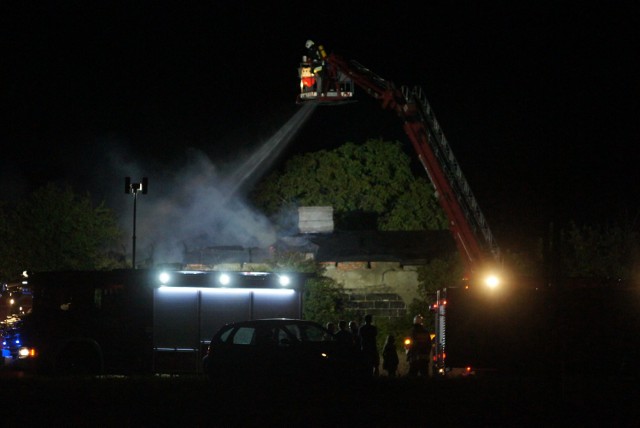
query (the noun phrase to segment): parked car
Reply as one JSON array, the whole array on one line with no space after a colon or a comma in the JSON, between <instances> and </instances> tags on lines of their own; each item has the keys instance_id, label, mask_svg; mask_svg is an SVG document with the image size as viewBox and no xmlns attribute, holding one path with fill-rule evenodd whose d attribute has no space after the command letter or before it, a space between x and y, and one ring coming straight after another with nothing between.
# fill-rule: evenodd
<instances>
[{"instance_id":1,"label":"parked car","mask_svg":"<svg viewBox=\"0 0 640 428\"><path fill-rule=\"evenodd\" d=\"M203 360L203 370L213 382L231 380L276 378L283 381L289 378L304 379L350 379L367 376L361 359L353 346L339 342L327 329L314 322L296 319L262 319L248 321L231 323L224 326L213 336L207 354Z\"/></svg>"}]
</instances>

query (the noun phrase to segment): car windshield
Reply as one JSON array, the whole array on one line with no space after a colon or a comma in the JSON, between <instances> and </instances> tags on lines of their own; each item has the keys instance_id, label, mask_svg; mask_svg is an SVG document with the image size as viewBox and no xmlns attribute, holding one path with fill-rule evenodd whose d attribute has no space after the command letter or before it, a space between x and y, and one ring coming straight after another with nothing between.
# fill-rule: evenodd
<instances>
[{"instance_id":1,"label":"car windshield","mask_svg":"<svg viewBox=\"0 0 640 428\"><path fill-rule=\"evenodd\" d=\"M331 341L335 340L334 337L321 327L313 324L290 323L292 324L286 324L285 327L294 337L303 342L312 342Z\"/></svg>"},{"instance_id":2,"label":"car windshield","mask_svg":"<svg viewBox=\"0 0 640 428\"><path fill-rule=\"evenodd\" d=\"M311 323L290 322L285 324L266 324L230 325L221 330L217 337L216 342L237 345L242 345L289 344L292 338L302 342L319 342L336 341L335 337L325 329L319 325Z\"/></svg>"}]
</instances>

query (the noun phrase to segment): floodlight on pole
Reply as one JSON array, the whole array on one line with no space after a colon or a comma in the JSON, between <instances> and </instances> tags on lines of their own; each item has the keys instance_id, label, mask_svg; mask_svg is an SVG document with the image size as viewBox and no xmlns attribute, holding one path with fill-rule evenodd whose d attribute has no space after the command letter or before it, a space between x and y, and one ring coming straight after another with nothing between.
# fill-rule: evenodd
<instances>
[{"instance_id":1,"label":"floodlight on pole","mask_svg":"<svg viewBox=\"0 0 640 428\"><path fill-rule=\"evenodd\" d=\"M132 183L130 177L125 177L125 193L129 194L133 194L134 198L133 219L132 249L132 266L134 270L136 267L136 222L137 200L137 193L147 194L148 190L148 181L147 177L143 177L141 183Z\"/></svg>"}]
</instances>

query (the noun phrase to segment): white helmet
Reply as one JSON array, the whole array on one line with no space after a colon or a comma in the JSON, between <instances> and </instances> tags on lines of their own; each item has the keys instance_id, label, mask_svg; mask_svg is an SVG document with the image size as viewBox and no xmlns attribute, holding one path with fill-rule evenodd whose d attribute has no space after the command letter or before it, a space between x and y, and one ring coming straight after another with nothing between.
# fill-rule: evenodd
<instances>
[{"instance_id":1,"label":"white helmet","mask_svg":"<svg viewBox=\"0 0 640 428\"><path fill-rule=\"evenodd\" d=\"M309 49L314 45L314 42L311 40L307 40L305 44L305 46L308 50Z\"/></svg>"},{"instance_id":2,"label":"white helmet","mask_svg":"<svg viewBox=\"0 0 640 428\"><path fill-rule=\"evenodd\" d=\"M416 315L413 320L413 324L418 324L423 325L424 321L424 318L420 315Z\"/></svg>"}]
</instances>

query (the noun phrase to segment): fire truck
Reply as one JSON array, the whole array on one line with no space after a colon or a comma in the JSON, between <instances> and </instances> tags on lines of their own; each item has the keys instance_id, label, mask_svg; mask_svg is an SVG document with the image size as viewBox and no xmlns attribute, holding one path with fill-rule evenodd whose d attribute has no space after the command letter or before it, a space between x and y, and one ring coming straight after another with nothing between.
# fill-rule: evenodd
<instances>
[{"instance_id":1,"label":"fire truck","mask_svg":"<svg viewBox=\"0 0 640 428\"><path fill-rule=\"evenodd\" d=\"M353 100L355 86L362 88L367 94L380 101L382 107L393 111L398 115L418 157L435 189L438 200L449 222L449 228L467 269L466 278L470 281L476 280L498 267L499 249L482 211L462 171L426 97L422 88L397 87L394 83L377 75L356 61L348 61L335 54L326 54L324 48L319 46L320 58L304 55L299 70L301 92L297 98L297 103L312 102L328 104L345 102ZM321 79L316 73L322 73Z\"/></svg>"},{"instance_id":2,"label":"fire truck","mask_svg":"<svg viewBox=\"0 0 640 428\"><path fill-rule=\"evenodd\" d=\"M446 137L421 87L396 86L393 82L379 76L357 61L347 60L333 53L327 55L324 47L318 46L316 53L303 56L299 67L300 91L297 103L315 102L321 104L337 104L353 101L356 86L381 103L381 108L393 111L400 119L407 135L435 190L440 205L448 220L448 226L465 267L465 273L461 283L438 291L436 301L432 308L435 314L435 344L434 361L437 372L443 375L456 373L471 374L480 366L493 367L499 364L496 355L501 343L515 346L516 342L506 337L506 326L537 325L529 322L542 307L536 304L535 311L519 310L517 303L527 301L543 303L540 287L506 287L503 283L498 290L502 271L500 251L483 213L465 177ZM511 302L505 305L507 293ZM484 356L479 354L479 349L485 350ZM315 45L309 40L306 47Z\"/></svg>"},{"instance_id":3,"label":"fire truck","mask_svg":"<svg viewBox=\"0 0 640 428\"><path fill-rule=\"evenodd\" d=\"M202 359L211 338L220 327L229 322L261 318L301 318L303 277L299 275L279 273L166 270L162 269L134 270L80 271L32 273L26 281L33 296L32 308L3 337L2 352L6 368L45 373L95 374L200 373Z\"/></svg>"}]
</instances>

